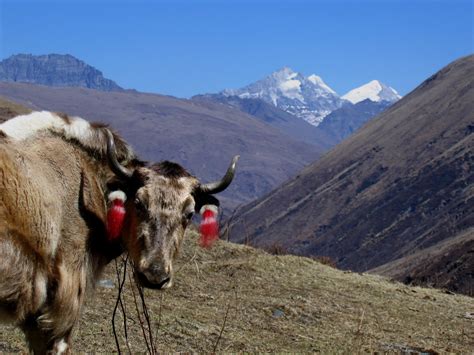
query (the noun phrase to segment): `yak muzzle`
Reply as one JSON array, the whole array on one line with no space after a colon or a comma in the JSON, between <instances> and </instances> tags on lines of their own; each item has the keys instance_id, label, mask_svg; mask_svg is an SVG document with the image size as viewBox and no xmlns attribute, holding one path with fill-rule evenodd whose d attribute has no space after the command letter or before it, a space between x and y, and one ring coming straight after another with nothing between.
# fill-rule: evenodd
<instances>
[{"instance_id":1,"label":"yak muzzle","mask_svg":"<svg viewBox=\"0 0 474 355\"><path fill-rule=\"evenodd\" d=\"M164 289L168 288L172 286L172 276L169 272L165 272L160 268L155 267L151 267L139 272L137 269L136 275L139 282L143 287L153 289Z\"/></svg>"}]
</instances>

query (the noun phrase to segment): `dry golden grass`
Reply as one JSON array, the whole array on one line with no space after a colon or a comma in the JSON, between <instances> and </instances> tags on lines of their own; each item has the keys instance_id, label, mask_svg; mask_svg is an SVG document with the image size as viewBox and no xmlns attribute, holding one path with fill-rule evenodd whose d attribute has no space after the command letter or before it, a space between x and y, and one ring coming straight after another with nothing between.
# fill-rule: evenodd
<instances>
[{"instance_id":1,"label":"dry golden grass","mask_svg":"<svg viewBox=\"0 0 474 355\"><path fill-rule=\"evenodd\" d=\"M378 276L344 272L321 264L311 259L293 256L273 256L258 250L221 241L210 251L197 248L195 232L190 232L177 267L177 273L174 288L165 292L146 290L146 297L155 333L156 345L159 352L189 351L198 352L235 352L239 351L258 352L343 352L352 353L370 351L432 350L439 352L470 353L474 348L474 320L465 315L474 311L474 301L469 297L444 293L440 290L413 287L391 282ZM116 350L111 324L111 317L118 289L97 288L95 294L91 296L75 336L75 349L81 351L111 352ZM129 345L132 352L142 352L146 349L136 315L130 285L126 285L125 295L128 318ZM0 351L14 351L25 349L20 332L3 326L0 330ZM126 350L119 316L118 323L122 350ZM115 281L115 269L110 266L105 277ZM216 347L221 330L222 334ZM223 325L227 313L225 328Z\"/></svg>"},{"instance_id":2,"label":"dry golden grass","mask_svg":"<svg viewBox=\"0 0 474 355\"><path fill-rule=\"evenodd\" d=\"M25 107L8 100L3 98L4 97L0 97L0 123L4 122L4 121L20 114L26 114L30 112L31 112L31 110Z\"/></svg>"}]
</instances>

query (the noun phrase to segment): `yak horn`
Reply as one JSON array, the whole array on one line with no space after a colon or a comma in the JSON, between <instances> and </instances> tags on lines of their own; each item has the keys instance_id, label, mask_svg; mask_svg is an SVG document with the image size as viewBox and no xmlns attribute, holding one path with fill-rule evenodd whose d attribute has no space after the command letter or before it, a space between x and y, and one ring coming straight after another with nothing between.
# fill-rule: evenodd
<instances>
[{"instance_id":1,"label":"yak horn","mask_svg":"<svg viewBox=\"0 0 474 355\"><path fill-rule=\"evenodd\" d=\"M234 177L236 168L236 164L240 157L239 154L233 158L229 167L226 173L222 179L218 181L210 183L200 185L199 189L201 193L212 194L216 194L225 190L231 183Z\"/></svg>"},{"instance_id":2,"label":"yak horn","mask_svg":"<svg viewBox=\"0 0 474 355\"><path fill-rule=\"evenodd\" d=\"M118 162L115 143L113 135L109 129L105 129L107 136L107 152L108 162L111 169L118 177L126 179L131 179L133 172L123 166Z\"/></svg>"}]
</instances>

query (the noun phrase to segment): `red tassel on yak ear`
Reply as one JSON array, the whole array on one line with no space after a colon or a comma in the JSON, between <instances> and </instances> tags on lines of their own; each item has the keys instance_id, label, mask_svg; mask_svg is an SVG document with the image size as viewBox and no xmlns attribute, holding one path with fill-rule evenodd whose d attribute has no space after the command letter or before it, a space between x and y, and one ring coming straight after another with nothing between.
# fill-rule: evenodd
<instances>
[{"instance_id":1,"label":"red tassel on yak ear","mask_svg":"<svg viewBox=\"0 0 474 355\"><path fill-rule=\"evenodd\" d=\"M218 224L217 219L218 207L214 205L205 205L201 208L200 213L202 218L200 226L200 231L201 235L199 241L199 245L204 248L210 248L214 242L218 239Z\"/></svg>"},{"instance_id":2,"label":"red tassel on yak ear","mask_svg":"<svg viewBox=\"0 0 474 355\"><path fill-rule=\"evenodd\" d=\"M118 190L112 192L108 195L109 205L107 216L107 236L110 241L117 239L120 235L125 217L126 212L124 204L126 200L125 192Z\"/></svg>"}]
</instances>

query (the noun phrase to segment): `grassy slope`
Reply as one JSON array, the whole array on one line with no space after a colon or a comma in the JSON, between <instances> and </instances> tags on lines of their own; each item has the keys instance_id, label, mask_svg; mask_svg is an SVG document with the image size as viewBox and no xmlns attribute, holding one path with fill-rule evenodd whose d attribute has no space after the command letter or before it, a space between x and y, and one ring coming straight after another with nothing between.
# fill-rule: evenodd
<instances>
[{"instance_id":1,"label":"grassy slope","mask_svg":"<svg viewBox=\"0 0 474 355\"><path fill-rule=\"evenodd\" d=\"M0 97L0 123L1 123L7 120L20 114L25 114L31 112L31 110L25 107L8 100L7 100L2 97Z\"/></svg>"},{"instance_id":2,"label":"grassy slope","mask_svg":"<svg viewBox=\"0 0 474 355\"><path fill-rule=\"evenodd\" d=\"M338 271L308 258L292 256L273 256L248 247L220 242L210 251L198 248L195 243L196 235L190 232L180 257L175 287L165 292L147 290L146 294L157 336L158 351L189 351L208 352L212 351L221 330L228 305L229 311L226 324L217 351L288 351L311 352L344 351L421 349L467 353L474 348L474 320L465 315L474 311L473 299L465 296L449 294L439 290L407 286L389 281L379 276ZM111 316L117 290L98 287L85 311L75 339L75 349L85 351L114 351L115 347L111 329ZM133 352L146 350L136 320L130 288L128 284L126 298L129 316L129 338ZM24 349L21 333L9 327L1 327L0 332L0 351L14 351ZM114 268L109 268L107 277L113 279Z\"/></svg>"}]
</instances>

